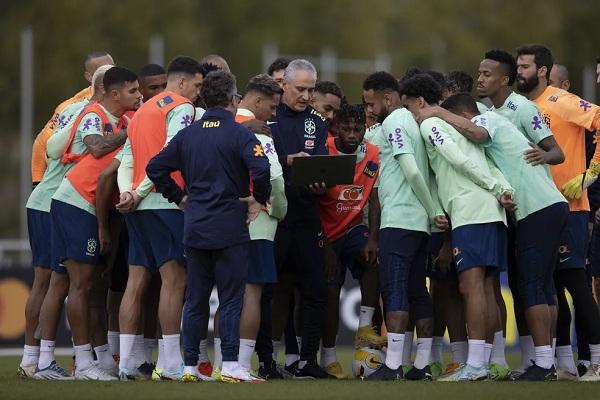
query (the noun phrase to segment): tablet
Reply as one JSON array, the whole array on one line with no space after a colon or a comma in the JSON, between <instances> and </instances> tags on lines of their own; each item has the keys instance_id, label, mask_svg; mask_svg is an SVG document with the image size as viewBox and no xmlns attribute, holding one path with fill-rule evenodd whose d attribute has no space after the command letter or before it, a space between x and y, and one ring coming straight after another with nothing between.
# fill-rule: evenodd
<instances>
[{"instance_id":1,"label":"tablet","mask_svg":"<svg viewBox=\"0 0 600 400\"><path fill-rule=\"evenodd\" d=\"M329 187L341 184L352 184L354 181L355 168L357 156L354 154L350 155L320 155L305 157L295 157L292 166L292 184L298 186L305 186L316 183L324 182Z\"/></svg>"}]
</instances>

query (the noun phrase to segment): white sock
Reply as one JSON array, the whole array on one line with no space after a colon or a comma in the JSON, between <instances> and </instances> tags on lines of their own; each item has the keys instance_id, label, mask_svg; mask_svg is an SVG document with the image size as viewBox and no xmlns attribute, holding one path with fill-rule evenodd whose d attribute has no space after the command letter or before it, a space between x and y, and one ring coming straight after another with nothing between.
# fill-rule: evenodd
<instances>
[{"instance_id":1,"label":"white sock","mask_svg":"<svg viewBox=\"0 0 600 400\"><path fill-rule=\"evenodd\" d=\"M40 356L40 346L34 346L24 345L22 360L20 366L24 367L33 366L37 366Z\"/></svg>"},{"instance_id":2,"label":"white sock","mask_svg":"<svg viewBox=\"0 0 600 400\"><path fill-rule=\"evenodd\" d=\"M387 340L388 338L386 359L385 363L390 369L395 370L399 368L401 364L402 360L402 356L404 344L405 334L393 333L388 333Z\"/></svg>"},{"instance_id":3,"label":"white sock","mask_svg":"<svg viewBox=\"0 0 600 400\"><path fill-rule=\"evenodd\" d=\"M234 361L223 361L222 364L221 372L226 375L231 372L236 370L239 364L238 362Z\"/></svg>"},{"instance_id":4,"label":"white sock","mask_svg":"<svg viewBox=\"0 0 600 400\"><path fill-rule=\"evenodd\" d=\"M158 356L156 366L156 368L160 369L164 369L165 362L164 349L164 342L162 338L158 338Z\"/></svg>"},{"instance_id":5,"label":"white sock","mask_svg":"<svg viewBox=\"0 0 600 400\"><path fill-rule=\"evenodd\" d=\"M272 343L273 349L273 354L272 356L274 361L277 362L278 356L279 351L281 347L281 341L274 341L273 339Z\"/></svg>"},{"instance_id":6,"label":"white sock","mask_svg":"<svg viewBox=\"0 0 600 400\"><path fill-rule=\"evenodd\" d=\"M108 331L107 334L107 338L111 353L115 355L116 355L120 354L119 333L120 332L114 331Z\"/></svg>"},{"instance_id":7,"label":"white sock","mask_svg":"<svg viewBox=\"0 0 600 400\"><path fill-rule=\"evenodd\" d=\"M589 369L590 365L591 365L591 361L587 360L578 360L578 365L582 365L586 367L585 368Z\"/></svg>"},{"instance_id":8,"label":"white sock","mask_svg":"<svg viewBox=\"0 0 600 400\"><path fill-rule=\"evenodd\" d=\"M298 370L299 369L305 368L303 367L306 366L307 362L306 360L302 361L299 360L298 366Z\"/></svg>"},{"instance_id":9,"label":"white sock","mask_svg":"<svg viewBox=\"0 0 600 400\"><path fill-rule=\"evenodd\" d=\"M133 356L134 347L135 339L136 335L130 334L119 334L120 344L120 356L119 369L132 369L137 367L135 364L135 359Z\"/></svg>"},{"instance_id":10,"label":"white sock","mask_svg":"<svg viewBox=\"0 0 600 400\"><path fill-rule=\"evenodd\" d=\"M216 337L214 339L214 367L220 369L222 369L223 359L222 361L221 344L221 339Z\"/></svg>"},{"instance_id":11,"label":"white sock","mask_svg":"<svg viewBox=\"0 0 600 400\"><path fill-rule=\"evenodd\" d=\"M435 336L434 336L432 341L431 360L432 363L442 363L443 359L443 337Z\"/></svg>"},{"instance_id":12,"label":"white sock","mask_svg":"<svg viewBox=\"0 0 600 400\"><path fill-rule=\"evenodd\" d=\"M433 338L417 338L417 348L416 355L414 363L414 368L421 369L430 364L430 360Z\"/></svg>"},{"instance_id":13,"label":"white sock","mask_svg":"<svg viewBox=\"0 0 600 400\"><path fill-rule=\"evenodd\" d=\"M450 343L453 360L454 363L465 364L467 361L468 347L468 343L465 341L458 342L454 342Z\"/></svg>"},{"instance_id":14,"label":"white sock","mask_svg":"<svg viewBox=\"0 0 600 400\"><path fill-rule=\"evenodd\" d=\"M590 360L591 364L599 364L600 362L600 344L591 344L589 345L590 351L590 356L591 354Z\"/></svg>"},{"instance_id":15,"label":"white sock","mask_svg":"<svg viewBox=\"0 0 600 400\"><path fill-rule=\"evenodd\" d=\"M251 359L254 352L255 347L256 343L256 340L244 339L240 339L239 345L238 362L240 366L248 370L252 369L251 368Z\"/></svg>"},{"instance_id":16,"label":"white sock","mask_svg":"<svg viewBox=\"0 0 600 400\"><path fill-rule=\"evenodd\" d=\"M556 365L557 369L562 368L566 369L572 372L576 371L576 368L573 355L573 351L571 345L567 345L563 346L556 346L556 353L557 361Z\"/></svg>"},{"instance_id":17,"label":"white sock","mask_svg":"<svg viewBox=\"0 0 600 400\"><path fill-rule=\"evenodd\" d=\"M505 340L503 336L503 331L499 331L495 333L494 338L490 362L498 365L506 367L507 365L505 354Z\"/></svg>"},{"instance_id":18,"label":"white sock","mask_svg":"<svg viewBox=\"0 0 600 400\"><path fill-rule=\"evenodd\" d=\"M375 310L375 308L373 307L369 307L361 305L360 307L359 320L359 328L366 326L372 326L372 321Z\"/></svg>"},{"instance_id":19,"label":"white sock","mask_svg":"<svg viewBox=\"0 0 600 400\"><path fill-rule=\"evenodd\" d=\"M401 365L409 367L412 365L411 359L413 347L413 338L414 332L410 331L405 332L404 340Z\"/></svg>"},{"instance_id":20,"label":"white sock","mask_svg":"<svg viewBox=\"0 0 600 400\"><path fill-rule=\"evenodd\" d=\"M92 347L90 343L78 346L74 346L75 356L75 364L77 370L83 370L87 368L93 364L93 360Z\"/></svg>"},{"instance_id":21,"label":"white sock","mask_svg":"<svg viewBox=\"0 0 600 400\"><path fill-rule=\"evenodd\" d=\"M144 338L144 362L151 364L153 359L153 351L157 344L156 339L152 338Z\"/></svg>"},{"instance_id":22,"label":"white sock","mask_svg":"<svg viewBox=\"0 0 600 400\"><path fill-rule=\"evenodd\" d=\"M100 346L94 347L94 351L97 357L98 363L101 368L109 370L115 367L116 365L111 353L110 348L108 344L105 344Z\"/></svg>"},{"instance_id":23,"label":"white sock","mask_svg":"<svg viewBox=\"0 0 600 400\"><path fill-rule=\"evenodd\" d=\"M210 362L210 360L208 356L208 339L203 339L200 341L199 350L199 363Z\"/></svg>"},{"instance_id":24,"label":"white sock","mask_svg":"<svg viewBox=\"0 0 600 400\"><path fill-rule=\"evenodd\" d=\"M535 349L533 339L531 335L526 336L519 336L519 343L521 354L521 369L524 370L531 366L532 362L535 358Z\"/></svg>"},{"instance_id":25,"label":"white sock","mask_svg":"<svg viewBox=\"0 0 600 400\"><path fill-rule=\"evenodd\" d=\"M43 340L43 338L40 342L40 354L38 364L38 368L41 369L47 368L55 359L54 353L55 349L55 341Z\"/></svg>"},{"instance_id":26,"label":"white sock","mask_svg":"<svg viewBox=\"0 0 600 400\"><path fill-rule=\"evenodd\" d=\"M198 376L198 374L199 374L196 366L184 366L184 372L183 370L184 375L187 374Z\"/></svg>"},{"instance_id":27,"label":"white sock","mask_svg":"<svg viewBox=\"0 0 600 400\"><path fill-rule=\"evenodd\" d=\"M165 356L165 369L168 371L177 371L183 366L183 362L181 354L180 345L180 334L174 334L170 335L163 335L163 339Z\"/></svg>"},{"instance_id":28,"label":"white sock","mask_svg":"<svg viewBox=\"0 0 600 400\"><path fill-rule=\"evenodd\" d=\"M138 334L140 335L135 335L133 353L133 357L135 360L135 367L141 366L145 361L145 343L143 334Z\"/></svg>"},{"instance_id":29,"label":"white sock","mask_svg":"<svg viewBox=\"0 0 600 400\"><path fill-rule=\"evenodd\" d=\"M556 349L556 338L553 338L552 341L552 349L553 365L555 365Z\"/></svg>"},{"instance_id":30,"label":"white sock","mask_svg":"<svg viewBox=\"0 0 600 400\"><path fill-rule=\"evenodd\" d=\"M285 357L285 366L289 366L296 362L300 360L300 355L296 354L286 354Z\"/></svg>"},{"instance_id":31,"label":"white sock","mask_svg":"<svg viewBox=\"0 0 600 400\"><path fill-rule=\"evenodd\" d=\"M489 343L486 342L484 348L484 365L489 365L490 361L490 359L493 347L493 344Z\"/></svg>"},{"instance_id":32,"label":"white sock","mask_svg":"<svg viewBox=\"0 0 600 400\"><path fill-rule=\"evenodd\" d=\"M542 368L547 369L551 368L553 364L553 360L552 345L547 345L545 346L535 346L534 350L535 352L535 364Z\"/></svg>"},{"instance_id":33,"label":"white sock","mask_svg":"<svg viewBox=\"0 0 600 400\"><path fill-rule=\"evenodd\" d=\"M485 340L478 340L468 339L468 353L467 364L473 367L478 368L483 367L485 360Z\"/></svg>"},{"instance_id":34,"label":"white sock","mask_svg":"<svg viewBox=\"0 0 600 400\"><path fill-rule=\"evenodd\" d=\"M320 358L320 367L325 368L333 363L337 361L336 348L335 346L330 348L321 347Z\"/></svg>"}]
</instances>

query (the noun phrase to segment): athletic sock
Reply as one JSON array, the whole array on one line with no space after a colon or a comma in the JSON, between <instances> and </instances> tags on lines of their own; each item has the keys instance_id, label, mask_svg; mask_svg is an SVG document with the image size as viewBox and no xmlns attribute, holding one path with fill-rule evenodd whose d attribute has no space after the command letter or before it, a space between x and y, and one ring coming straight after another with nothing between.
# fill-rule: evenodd
<instances>
[{"instance_id":1,"label":"athletic sock","mask_svg":"<svg viewBox=\"0 0 600 400\"><path fill-rule=\"evenodd\" d=\"M33 366L37 366L40 356L40 346L34 346L24 345L23 354L20 366L25 367Z\"/></svg>"},{"instance_id":2,"label":"athletic sock","mask_svg":"<svg viewBox=\"0 0 600 400\"><path fill-rule=\"evenodd\" d=\"M490 361L491 354L493 349L493 344L489 343L486 342L484 346L484 365L489 365Z\"/></svg>"},{"instance_id":3,"label":"athletic sock","mask_svg":"<svg viewBox=\"0 0 600 400\"><path fill-rule=\"evenodd\" d=\"M406 331L405 333L402 354L402 358L401 365L409 367L413 364L411 360L413 345L413 340L414 332L410 331Z\"/></svg>"},{"instance_id":4,"label":"athletic sock","mask_svg":"<svg viewBox=\"0 0 600 400\"><path fill-rule=\"evenodd\" d=\"M505 340L503 336L503 331L499 331L495 333L494 338L490 362L498 365L506 367L507 365L505 354Z\"/></svg>"},{"instance_id":5,"label":"athletic sock","mask_svg":"<svg viewBox=\"0 0 600 400\"><path fill-rule=\"evenodd\" d=\"M244 339L240 339L239 346L238 362L240 366L250 371L251 365L251 358L254 352L255 347L256 343L256 340Z\"/></svg>"},{"instance_id":6,"label":"athletic sock","mask_svg":"<svg viewBox=\"0 0 600 400\"><path fill-rule=\"evenodd\" d=\"M164 341L161 337L158 340L158 356L156 366L157 369L164 369L165 364L164 347Z\"/></svg>"},{"instance_id":7,"label":"athletic sock","mask_svg":"<svg viewBox=\"0 0 600 400\"><path fill-rule=\"evenodd\" d=\"M330 348L321 347L320 356L320 367L325 368L333 363L337 361L336 348L335 346Z\"/></svg>"},{"instance_id":8,"label":"athletic sock","mask_svg":"<svg viewBox=\"0 0 600 400\"><path fill-rule=\"evenodd\" d=\"M215 336L214 341L214 367L218 369L221 369L223 363L221 349L221 339Z\"/></svg>"},{"instance_id":9,"label":"athletic sock","mask_svg":"<svg viewBox=\"0 0 600 400\"><path fill-rule=\"evenodd\" d=\"M401 365L402 359L405 335L404 333L388 333L387 340L388 338L386 359L385 363L390 369L395 370Z\"/></svg>"},{"instance_id":10,"label":"athletic sock","mask_svg":"<svg viewBox=\"0 0 600 400\"><path fill-rule=\"evenodd\" d=\"M135 340L136 335L130 334L120 334L119 338L120 340L120 354L119 369L132 369L137 367L136 364L135 359L133 355Z\"/></svg>"},{"instance_id":11,"label":"athletic sock","mask_svg":"<svg viewBox=\"0 0 600 400\"><path fill-rule=\"evenodd\" d=\"M454 363L463 364L467 363L468 347L468 342L464 341L460 341L458 342L454 342L450 343L453 360Z\"/></svg>"},{"instance_id":12,"label":"athletic sock","mask_svg":"<svg viewBox=\"0 0 600 400\"><path fill-rule=\"evenodd\" d=\"M38 364L38 368L41 369L47 368L55 359L54 353L55 349L55 341L45 340L42 339L40 342L40 354Z\"/></svg>"},{"instance_id":13,"label":"athletic sock","mask_svg":"<svg viewBox=\"0 0 600 400\"><path fill-rule=\"evenodd\" d=\"M203 339L200 341L199 348L199 363L211 362L208 356L208 339Z\"/></svg>"},{"instance_id":14,"label":"athletic sock","mask_svg":"<svg viewBox=\"0 0 600 400\"><path fill-rule=\"evenodd\" d=\"M430 359L433 339L431 338L417 338L417 349L414 364L415 369L421 369L430 364Z\"/></svg>"},{"instance_id":15,"label":"athletic sock","mask_svg":"<svg viewBox=\"0 0 600 400\"><path fill-rule=\"evenodd\" d=\"M591 344L589 345L590 351L590 360L591 364L599 364L600 362L600 344Z\"/></svg>"},{"instance_id":16,"label":"athletic sock","mask_svg":"<svg viewBox=\"0 0 600 400\"><path fill-rule=\"evenodd\" d=\"M135 361L135 367L141 366L145 361L145 343L143 334L138 334L140 335L135 335L133 352L132 357Z\"/></svg>"},{"instance_id":17,"label":"athletic sock","mask_svg":"<svg viewBox=\"0 0 600 400\"><path fill-rule=\"evenodd\" d=\"M571 345L567 345L563 346L556 346L556 365L557 369L562 368L566 369L572 372L576 372L576 368L573 355L573 351Z\"/></svg>"},{"instance_id":18,"label":"athletic sock","mask_svg":"<svg viewBox=\"0 0 600 400\"><path fill-rule=\"evenodd\" d=\"M120 332L114 331L108 331L107 334L107 338L111 353L111 354L116 355L120 354L119 333Z\"/></svg>"},{"instance_id":19,"label":"athletic sock","mask_svg":"<svg viewBox=\"0 0 600 400\"><path fill-rule=\"evenodd\" d=\"M556 338L553 338L552 341L552 351L553 365L556 365Z\"/></svg>"},{"instance_id":20,"label":"athletic sock","mask_svg":"<svg viewBox=\"0 0 600 400\"><path fill-rule=\"evenodd\" d=\"M432 341L431 360L432 363L442 363L443 359L443 338L444 337L434 336Z\"/></svg>"},{"instance_id":21,"label":"athletic sock","mask_svg":"<svg viewBox=\"0 0 600 400\"><path fill-rule=\"evenodd\" d=\"M75 356L75 361L76 369L80 371L87 368L93 364L93 360L92 347L90 343L78 346L74 346Z\"/></svg>"},{"instance_id":22,"label":"athletic sock","mask_svg":"<svg viewBox=\"0 0 600 400\"><path fill-rule=\"evenodd\" d=\"M296 354L286 354L285 357L285 366L289 366L296 362L300 360L300 355Z\"/></svg>"},{"instance_id":23,"label":"athletic sock","mask_svg":"<svg viewBox=\"0 0 600 400\"><path fill-rule=\"evenodd\" d=\"M485 340L480 340L468 339L468 353L467 364L473 367L478 368L482 367L484 365L485 355Z\"/></svg>"},{"instance_id":24,"label":"athletic sock","mask_svg":"<svg viewBox=\"0 0 600 400\"><path fill-rule=\"evenodd\" d=\"M152 338L144 338L144 362L151 364L153 360L153 351L157 344L156 339Z\"/></svg>"},{"instance_id":25,"label":"athletic sock","mask_svg":"<svg viewBox=\"0 0 600 400\"><path fill-rule=\"evenodd\" d=\"M171 335L163 335L165 356L165 369L172 372L177 371L183 366L183 362L181 354L180 345L180 334L173 334Z\"/></svg>"},{"instance_id":26,"label":"athletic sock","mask_svg":"<svg viewBox=\"0 0 600 400\"><path fill-rule=\"evenodd\" d=\"M273 352L272 356L274 361L277 362L278 356L279 351L281 347L281 342L280 340L278 341L273 340L272 342Z\"/></svg>"},{"instance_id":27,"label":"athletic sock","mask_svg":"<svg viewBox=\"0 0 600 400\"><path fill-rule=\"evenodd\" d=\"M535 348L532 336L529 335L525 336L519 336L519 345L521 353L521 364L520 369L524 370L531 366L532 362L535 358Z\"/></svg>"},{"instance_id":28,"label":"athletic sock","mask_svg":"<svg viewBox=\"0 0 600 400\"><path fill-rule=\"evenodd\" d=\"M373 317L374 316L375 308L361 305L360 307L359 320L359 328L366 326L371 326Z\"/></svg>"},{"instance_id":29,"label":"athletic sock","mask_svg":"<svg viewBox=\"0 0 600 400\"><path fill-rule=\"evenodd\" d=\"M536 365L542 368L547 369L551 368L553 364L553 360L552 347L550 344L545 346L535 346L534 350L535 352L535 361Z\"/></svg>"},{"instance_id":30,"label":"athletic sock","mask_svg":"<svg viewBox=\"0 0 600 400\"><path fill-rule=\"evenodd\" d=\"M100 346L94 347L94 351L96 355L98 362L99 366L104 369L109 370L113 369L116 365L111 353L109 344L105 344Z\"/></svg>"}]
</instances>

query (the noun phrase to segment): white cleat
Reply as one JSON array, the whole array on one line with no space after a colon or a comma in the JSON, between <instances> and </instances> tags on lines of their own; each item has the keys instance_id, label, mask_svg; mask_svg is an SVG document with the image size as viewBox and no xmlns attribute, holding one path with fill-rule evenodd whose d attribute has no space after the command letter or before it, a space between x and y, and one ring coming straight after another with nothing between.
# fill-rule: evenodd
<instances>
[{"instance_id":1,"label":"white cleat","mask_svg":"<svg viewBox=\"0 0 600 400\"><path fill-rule=\"evenodd\" d=\"M86 380L109 381L116 381L119 379L115 376L110 374L105 370L101 368L94 364L92 364L86 368L82 369L76 369L75 374L75 380Z\"/></svg>"},{"instance_id":2,"label":"white cleat","mask_svg":"<svg viewBox=\"0 0 600 400\"><path fill-rule=\"evenodd\" d=\"M557 371L557 380L562 381L578 381L579 379L578 375L576 371L572 371L568 369L564 368L558 368Z\"/></svg>"},{"instance_id":3,"label":"white cleat","mask_svg":"<svg viewBox=\"0 0 600 400\"><path fill-rule=\"evenodd\" d=\"M73 380L74 378L63 368L55 361L52 361L50 365L45 368L40 370L38 369L35 374L33 378L40 380Z\"/></svg>"},{"instance_id":4,"label":"white cleat","mask_svg":"<svg viewBox=\"0 0 600 400\"><path fill-rule=\"evenodd\" d=\"M223 382L228 382L235 383L239 382L256 383L262 383L267 382L263 379L253 375L249 370L242 367L238 364L237 364L232 368L222 369L221 374L220 380Z\"/></svg>"},{"instance_id":5,"label":"white cleat","mask_svg":"<svg viewBox=\"0 0 600 400\"><path fill-rule=\"evenodd\" d=\"M579 379L580 382L599 382L600 380L600 364L591 364L586 373L581 377Z\"/></svg>"}]
</instances>

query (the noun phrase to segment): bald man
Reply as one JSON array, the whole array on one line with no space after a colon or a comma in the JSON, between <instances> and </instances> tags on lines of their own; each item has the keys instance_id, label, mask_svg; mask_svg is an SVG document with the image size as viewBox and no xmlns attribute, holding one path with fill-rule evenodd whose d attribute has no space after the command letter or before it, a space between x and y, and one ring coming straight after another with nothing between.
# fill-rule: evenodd
<instances>
[{"instance_id":1,"label":"bald man","mask_svg":"<svg viewBox=\"0 0 600 400\"><path fill-rule=\"evenodd\" d=\"M571 84L569 77L569 72L566 66L559 64L554 64L551 70L549 81L549 85L568 91L570 90Z\"/></svg>"},{"instance_id":2,"label":"bald man","mask_svg":"<svg viewBox=\"0 0 600 400\"><path fill-rule=\"evenodd\" d=\"M215 66L219 69L229 73L231 72L229 66L227 62L222 56L215 54L210 54L206 56L199 62L202 64L204 63L211 64Z\"/></svg>"}]
</instances>

